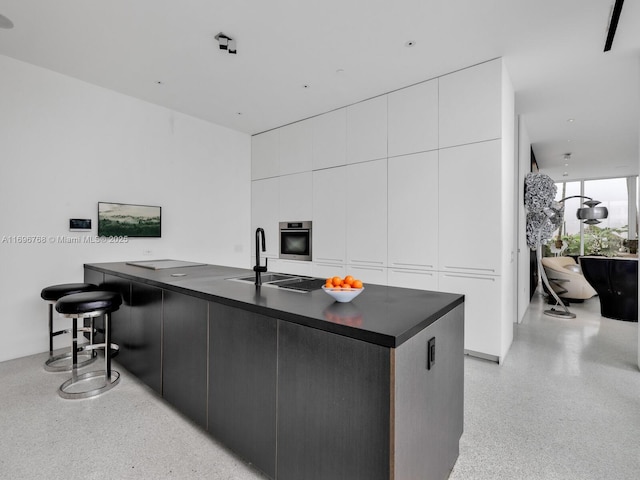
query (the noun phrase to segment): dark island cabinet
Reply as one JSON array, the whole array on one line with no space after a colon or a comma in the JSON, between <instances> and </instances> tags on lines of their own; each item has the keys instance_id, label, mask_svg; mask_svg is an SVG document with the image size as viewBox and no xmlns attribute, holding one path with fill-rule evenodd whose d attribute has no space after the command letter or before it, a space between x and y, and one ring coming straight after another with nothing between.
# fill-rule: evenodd
<instances>
[{"instance_id":1,"label":"dark island cabinet","mask_svg":"<svg viewBox=\"0 0 640 480\"><path fill-rule=\"evenodd\" d=\"M131 292L130 321L128 337L125 343L128 352L126 368L159 394L162 394L162 311L163 291L159 288L136 282L131 282Z\"/></svg>"},{"instance_id":2,"label":"dark island cabinet","mask_svg":"<svg viewBox=\"0 0 640 480\"><path fill-rule=\"evenodd\" d=\"M276 395L277 373L277 319L216 303L209 302L210 330L208 428L209 433L272 478L276 478Z\"/></svg>"},{"instance_id":3,"label":"dark island cabinet","mask_svg":"<svg viewBox=\"0 0 640 480\"><path fill-rule=\"evenodd\" d=\"M163 348L162 379L162 395L170 403L200 426L206 428L207 404L207 364L208 320L208 301L168 290L163 291L163 327L162 342Z\"/></svg>"},{"instance_id":4,"label":"dark island cabinet","mask_svg":"<svg viewBox=\"0 0 640 480\"><path fill-rule=\"evenodd\" d=\"M278 427L277 480L325 480L329 479L372 480L390 479L390 352L388 348L287 322L281 321L279 326L278 397Z\"/></svg>"},{"instance_id":5,"label":"dark island cabinet","mask_svg":"<svg viewBox=\"0 0 640 480\"><path fill-rule=\"evenodd\" d=\"M122 303L117 311L111 312L111 341L119 346L119 350L115 358L118 362L128 369L131 362L131 351L128 344L130 336L131 302L131 282L121 277L105 274L103 284L99 286L102 289L116 292L122 294ZM103 316L97 320L98 332L97 341L104 342Z\"/></svg>"}]
</instances>

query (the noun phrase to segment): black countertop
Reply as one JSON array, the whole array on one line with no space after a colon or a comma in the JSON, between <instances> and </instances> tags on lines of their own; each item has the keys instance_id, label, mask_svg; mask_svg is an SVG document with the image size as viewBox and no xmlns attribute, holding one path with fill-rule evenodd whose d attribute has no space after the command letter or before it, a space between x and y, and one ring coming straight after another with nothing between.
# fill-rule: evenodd
<instances>
[{"instance_id":1,"label":"black countertop","mask_svg":"<svg viewBox=\"0 0 640 480\"><path fill-rule=\"evenodd\" d=\"M387 347L397 347L463 302L464 295L384 286L365 283L365 290L349 303L338 303L321 290L301 293L265 286L257 289L254 284L226 280L234 277L254 275L251 270L211 265L182 267L156 270L130 265L124 262L85 264L86 268L208 300L240 308L257 313Z\"/></svg>"}]
</instances>

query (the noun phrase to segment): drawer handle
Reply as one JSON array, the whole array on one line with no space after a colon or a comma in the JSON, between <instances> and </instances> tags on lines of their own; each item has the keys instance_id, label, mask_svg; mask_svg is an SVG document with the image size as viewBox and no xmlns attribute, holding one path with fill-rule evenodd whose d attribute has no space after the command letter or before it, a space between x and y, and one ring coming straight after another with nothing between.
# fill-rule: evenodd
<instances>
[{"instance_id":1,"label":"drawer handle","mask_svg":"<svg viewBox=\"0 0 640 480\"><path fill-rule=\"evenodd\" d=\"M480 268L468 267L448 266L448 265L444 267L449 269L468 270L472 270L490 272L495 272L495 269L487 268Z\"/></svg>"},{"instance_id":2,"label":"drawer handle","mask_svg":"<svg viewBox=\"0 0 640 480\"><path fill-rule=\"evenodd\" d=\"M458 274L445 274L446 277L461 278L465 278L483 280L495 281L495 278L491 277L485 277L473 276Z\"/></svg>"}]
</instances>

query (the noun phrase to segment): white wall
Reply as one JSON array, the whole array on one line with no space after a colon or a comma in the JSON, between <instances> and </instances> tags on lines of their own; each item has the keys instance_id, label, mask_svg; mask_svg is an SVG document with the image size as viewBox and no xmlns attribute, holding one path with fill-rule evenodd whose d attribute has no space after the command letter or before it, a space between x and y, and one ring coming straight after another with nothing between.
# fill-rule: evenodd
<instances>
[{"instance_id":1,"label":"white wall","mask_svg":"<svg viewBox=\"0 0 640 480\"><path fill-rule=\"evenodd\" d=\"M172 258L235 266L248 267L250 215L250 139L248 135L190 117L0 55L0 243L0 361L48 350L46 303L40 299L40 289L51 284L83 281L83 263L161 258ZM85 238L89 235L68 231L68 218L91 218L94 227L90 235L96 235L98 201L158 205L162 207L162 239L132 239L122 244L71 244L58 241L57 236ZM37 244L15 243L17 236L41 236L47 241ZM55 347L66 346L68 339L63 336L56 339ZM66 326L67 320L58 319L57 324Z\"/></svg>"},{"instance_id":2,"label":"white wall","mask_svg":"<svg viewBox=\"0 0 640 480\"><path fill-rule=\"evenodd\" d=\"M524 118L520 117L518 119L518 187L518 242L518 290L517 294L518 308L517 323L521 322L525 314L530 302L530 250L526 242L526 213L524 205L524 183L526 174L530 171L531 165L531 143Z\"/></svg>"}]
</instances>

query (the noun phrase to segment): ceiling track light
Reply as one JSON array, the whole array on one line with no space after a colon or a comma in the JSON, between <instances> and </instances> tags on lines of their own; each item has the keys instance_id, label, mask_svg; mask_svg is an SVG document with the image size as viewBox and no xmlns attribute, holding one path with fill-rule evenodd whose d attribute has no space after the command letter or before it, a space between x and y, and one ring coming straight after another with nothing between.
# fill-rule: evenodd
<instances>
[{"instance_id":1,"label":"ceiling track light","mask_svg":"<svg viewBox=\"0 0 640 480\"><path fill-rule=\"evenodd\" d=\"M237 54L236 44L235 40L221 32L214 37L219 43L219 47L221 50L225 50L230 54Z\"/></svg>"}]
</instances>

